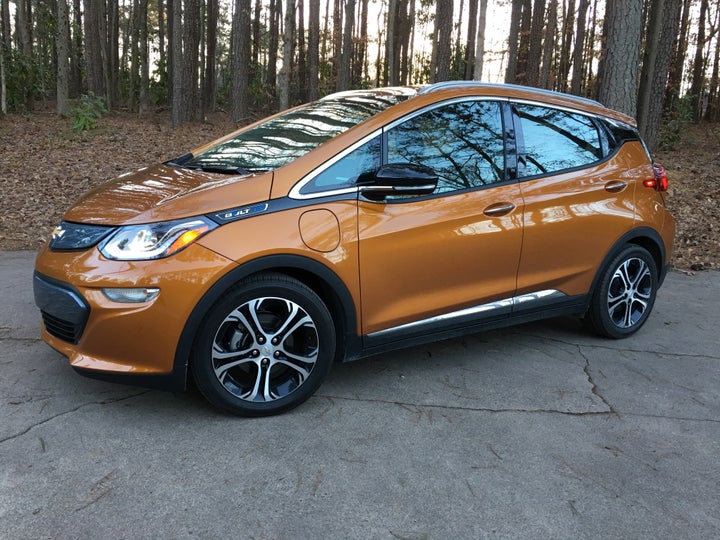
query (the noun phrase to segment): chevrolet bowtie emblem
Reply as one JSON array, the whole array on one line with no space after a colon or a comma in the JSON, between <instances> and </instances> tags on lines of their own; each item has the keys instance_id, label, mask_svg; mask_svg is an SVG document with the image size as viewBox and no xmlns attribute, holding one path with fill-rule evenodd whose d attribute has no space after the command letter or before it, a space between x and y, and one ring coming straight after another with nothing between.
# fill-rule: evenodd
<instances>
[{"instance_id":1,"label":"chevrolet bowtie emblem","mask_svg":"<svg viewBox=\"0 0 720 540\"><path fill-rule=\"evenodd\" d=\"M55 227L55 228L52 232L52 238L55 240L59 239L63 236L66 231L61 225L60 225Z\"/></svg>"}]
</instances>

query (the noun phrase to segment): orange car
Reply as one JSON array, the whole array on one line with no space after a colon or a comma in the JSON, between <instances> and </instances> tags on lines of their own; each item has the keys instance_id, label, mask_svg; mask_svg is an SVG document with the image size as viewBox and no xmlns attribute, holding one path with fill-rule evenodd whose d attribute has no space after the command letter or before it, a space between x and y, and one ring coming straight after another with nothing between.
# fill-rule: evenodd
<instances>
[{"instance_id":1,"label":"orange car","mask_svg":"<svg viewBox=\"0 0 720 540\"><path fill-rule=\"evenodd\" d=\"M401 347L557 315L581 315L597 333L614 339L632 335L646 322L670 260L675 222L663 204L668 181L663 169L653 163L630 118L586 99L518 86L457 82L414 88L392 88L338 93L263 120L171 161L122 176L87 194L68 211L37 259L34 281L36 303L43 313L43 340L67 357L76 371L95 378L176 390L185 388L189 371L201 392L217 407L237 414L262 415L282 412L306 400L319 387L334 360L350 360Z\"/></svg>"}]
</instances>

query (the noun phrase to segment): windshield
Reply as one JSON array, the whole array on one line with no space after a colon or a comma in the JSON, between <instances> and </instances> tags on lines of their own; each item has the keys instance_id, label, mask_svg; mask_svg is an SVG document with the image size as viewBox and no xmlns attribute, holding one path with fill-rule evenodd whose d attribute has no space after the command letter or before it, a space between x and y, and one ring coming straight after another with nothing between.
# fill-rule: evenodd
<instances>
[{"instance_id":1,"label":"windshield","mask_svg":"<svg viewBox=\"0 0 720 540\"><path fill-rule=\"evenodd\" d=\"M189 168L195 168L211 171L243 173L273 170L283 166L306 154L323 143L387 108L409 97L407 93L386 91L382 93L372 92L341 95L312 103L262 123L187 160L181 159L171 164Z\"/></svg>"}]
</instances>

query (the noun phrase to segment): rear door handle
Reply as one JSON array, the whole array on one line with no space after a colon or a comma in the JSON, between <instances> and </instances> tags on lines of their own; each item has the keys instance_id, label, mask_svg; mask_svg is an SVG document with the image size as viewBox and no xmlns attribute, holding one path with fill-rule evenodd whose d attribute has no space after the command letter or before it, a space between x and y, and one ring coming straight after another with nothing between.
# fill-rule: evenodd
<instances>
[{"instance_id":1,"label":"rear door handle","mask_svg":"<svg viewBox=\"0 0 720 540\"><path fill-rule=\"evenodd\" d=\"M515 209L515 205L511 203L505 202L497 203L488 206L484 211L484 215L491 217L496 217L503 216L508 214Z\"/></svg>"},{"instance_id":2,"label":"rear door handle","mask_svg":"<svg viewBox=\"0 0 720 540\"><path fill-rule=\"evenodd\" d=\"M617 181L609 181L605 186L605 190L612 193L617 193L623 191L627 186L627 182Z\"/></svg>"}]
</instances>

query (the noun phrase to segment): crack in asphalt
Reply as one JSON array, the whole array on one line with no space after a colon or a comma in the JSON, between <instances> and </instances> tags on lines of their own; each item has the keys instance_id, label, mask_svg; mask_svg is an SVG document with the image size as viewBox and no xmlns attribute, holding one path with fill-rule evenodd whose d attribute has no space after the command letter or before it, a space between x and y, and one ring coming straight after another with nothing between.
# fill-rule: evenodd
<instances>
[{"instance_id":1,"label":"crack in asphalt","mask_svg":"<svg viewBox=\"0 0 720 540\"><path fill-rule=\"evenodd\" d=\"M610 413L618 414L617 410L614 407L601 393L599 389L590 372L590 361L583 351L581 345L577 345L578 354L585 360L585 365L583 370L591 386L591 392L601 400L608 408Z\"/></svg>"},{"instance_id":2,"label":"crack in asphalt","mask_svg":"<svg viewBox=\"0 0 720 540\"><path fill-rule=\"evenodd\" d=\"M4 341L23 342L27 342L31 343L42 342L42 338L31 338L19 337L0 335L0 340Z\"/></svg>"},{"instance_id":3,"label":"crack in asphalt","mask_svg":"<svg viewBox=\"0 0 720 540\"><path fill-rule=\"evenodd\" d=\"M669 356L689 358L698 358L716 360L720 360L720 356L716 356L704 354L696 354L677 352L665 352L641 349L621 348L612 347L588 343L584 344L580 344L552 337L529 333L513 332L512 335L526 336L549 341L575 347L583 347L593 349L597 349L606 350L618 353L624 352L642 354L651 354L668 357Z\"/></svg>"},{"instance_id":4,"label":"crack in asphalt","mask_svg":"<svg viewBox=\"0 0 720 540\"><path fill-rule=\"evenodd\" d=\"M470 407L458 405L424 404L411 403L373 398L360 398L322 394L316 394L312 397L358 402L385 404L399 406L405 408L409 407L422 408L431 408L445 410L453 410L475 412L503 413L544 414L555 414L580 417L585 416L618 416L613 410L603 411L565 411L553 409L536 409L502 408Z\"/></svg>"},{"instance_id":5,"label":"crack in asphalt","mask_svg":"<svg viewBox=\"0 0 720 540\"><path fill-rule=\"evenodd\" d=\"M105 405L112 404L130 399L144 395L153 391L151 390L145 390L130 395L117 398L110 399L85 403L66 411L61 412L35 423L29 426L17 433L0 439L0 444L20 437L28 433L34 428L49 422L59 417L74 413L83 408L95 405Z\"/></svg>"},{"instance_id":6,"label":"crack in asphalt","mask_svg":"<svg viewBox=\"0 0 720 540\"><path fill-rule=\"evenodd\" d=\"M720 419L700 418L628 412L620 412L613 409L606 411L565 411L554 409L532 409L510 408L471 407L456 405L426 404L411 403L399 401L385 400L374 398L361 398L323 394L314 394L310 399L320 398L335 400L393 405L407 409L412 408L425 408L471 412L498 413L539 414L552 414L575 417L618 417L622 416L638 418L647 418L720 424Z\"/></svg>"}]
</instances>

